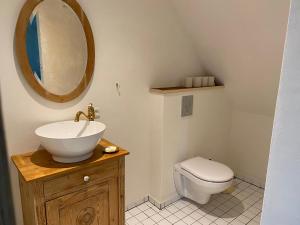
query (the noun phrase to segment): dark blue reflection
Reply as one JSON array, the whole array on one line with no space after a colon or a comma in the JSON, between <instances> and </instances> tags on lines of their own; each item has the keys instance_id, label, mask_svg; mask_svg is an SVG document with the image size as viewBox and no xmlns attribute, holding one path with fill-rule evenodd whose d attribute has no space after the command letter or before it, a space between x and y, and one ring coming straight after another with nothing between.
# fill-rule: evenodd
<instances>
[{"instance_id":1,"label":"dark blue reflection","mask_svg":"<svg viewBox=\"0 0 300 225\"><path fill-rule=\"evenodd\" d=\"M41 67L40 61L39 42L38 31L37 20L37 16L35 15L32 19L32 21L28 24L26 36L26 45L27 53L31 67L31 68L34 74L35 73L37 78L39 78L39 80L42 80Z\"/></svg>"}]
</instances>

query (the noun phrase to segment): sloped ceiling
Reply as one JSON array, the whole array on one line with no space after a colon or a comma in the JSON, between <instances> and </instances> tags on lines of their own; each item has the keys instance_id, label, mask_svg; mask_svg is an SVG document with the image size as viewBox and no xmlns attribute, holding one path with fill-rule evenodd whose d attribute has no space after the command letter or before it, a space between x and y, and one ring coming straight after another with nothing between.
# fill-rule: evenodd
<instances>
[{"instance_id":1,"label":"sloped ceiling","mask_svg":"<svg viewBox=\"0 0 300 225\"><path fill-rule=\"evenodd\" d=\"M180 20L194 42L199 54L202 64L206 71L213 74L222 82L224 82L227 91L234 108L238 110L254 113L272 116L274 112L281 67L284 44L290 3L290 0L225 0L172 0Z\"/></svg>"}]
</instances>

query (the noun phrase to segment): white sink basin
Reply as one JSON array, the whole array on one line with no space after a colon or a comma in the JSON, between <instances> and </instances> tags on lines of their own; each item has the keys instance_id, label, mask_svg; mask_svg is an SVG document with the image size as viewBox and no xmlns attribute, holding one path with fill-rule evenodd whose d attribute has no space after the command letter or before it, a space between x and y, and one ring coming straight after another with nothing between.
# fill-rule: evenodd
<instances>
[{"instance_id":1,"label":"white sink basin","mask_svg":"<svg viewBox=\"0 0 300 225\"><path fill-rule=\"evenodd\" d=\"M98 143L101 139L106 128L106 126L102 123L94 121L88 121L82 120L78 122L70 121L57 122L45 125L40 127L35 130L36 135L39 137L41 144L47 151L51 153L54 160L59 162L68 163L78 162L87 159L93 155L93 151Z\"/></svg>"}]
</instances>

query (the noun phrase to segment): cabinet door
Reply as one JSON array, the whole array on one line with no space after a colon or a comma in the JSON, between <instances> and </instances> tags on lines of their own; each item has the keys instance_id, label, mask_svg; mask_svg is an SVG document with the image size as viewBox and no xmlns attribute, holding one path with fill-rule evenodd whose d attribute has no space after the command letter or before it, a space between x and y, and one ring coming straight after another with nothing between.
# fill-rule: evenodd
<instances>
[{"instance_id":1,"label":"cabinet door","mask_svg":"<svg viewBox=\"0 0 300 225\"><path fill-rule=\"evenodd\" d=\"M50 201L46 203L47 225L118 225L118 212L117 183L115 179L112 179L104 183L94 185L81 190L58 198Z\"/></svg>"}]
</instances>

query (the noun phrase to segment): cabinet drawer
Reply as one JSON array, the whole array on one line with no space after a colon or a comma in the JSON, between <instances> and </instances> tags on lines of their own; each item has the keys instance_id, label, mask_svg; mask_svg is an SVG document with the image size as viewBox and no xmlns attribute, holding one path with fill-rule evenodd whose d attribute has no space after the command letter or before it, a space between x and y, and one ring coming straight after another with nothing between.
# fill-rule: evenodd
<instances>
[{"instance_id":1,"label":"cabinet drawer","mask_svg":"<svg viewBox=\"0 0 300 225\"><path fill-rule=\"evenodd\" d=\"M61 176L44 182L44 193L46 200L52 199L63 195L83 188L100 182L112 177L118 176L118 161L112 161L107 163L97 166L76 171L67 175Z\"/></svg>"}]
</instances>

